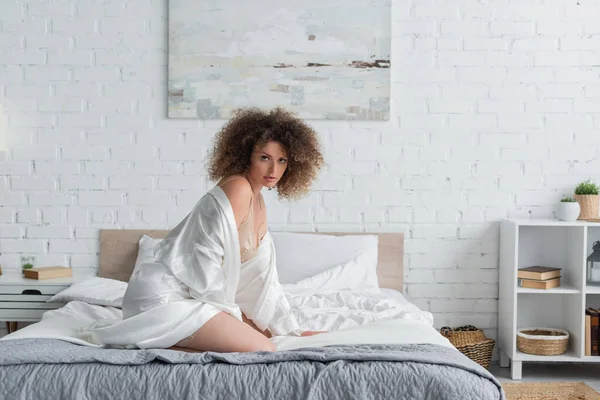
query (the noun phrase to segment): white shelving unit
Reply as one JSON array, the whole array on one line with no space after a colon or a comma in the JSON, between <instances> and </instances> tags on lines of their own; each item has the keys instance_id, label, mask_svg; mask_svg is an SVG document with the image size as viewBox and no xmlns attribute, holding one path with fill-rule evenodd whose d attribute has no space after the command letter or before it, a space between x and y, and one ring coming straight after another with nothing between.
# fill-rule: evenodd
<instances>
[{"instance_id":1,"label":"white shelving unit","mask_svg":"<svg viewBox=\"0 0 600 400\"><path fill-rule=\"evenodd\" d=\"M600 362L600 356L585 356L585 307L600 307L600 287L596 286L586 285L586 272L587 256L592 253L592 243L600 238L600 224L579 221L567 222L552 220L534 219L530 220L507 220L502 222L500 240L499 299L498 343L501 367L511 366L511 379L522 379L522 362L562 362L595 363ZM516 339L517 330L525 327L538 327L561 328L567 330L570 335L567 353L559 356L539 356L526 354L517 350ZM562 268L561 286L546 290L523 288L517 287L517 269L535 265L548 266Z\"/></svg>"}]
</instances>

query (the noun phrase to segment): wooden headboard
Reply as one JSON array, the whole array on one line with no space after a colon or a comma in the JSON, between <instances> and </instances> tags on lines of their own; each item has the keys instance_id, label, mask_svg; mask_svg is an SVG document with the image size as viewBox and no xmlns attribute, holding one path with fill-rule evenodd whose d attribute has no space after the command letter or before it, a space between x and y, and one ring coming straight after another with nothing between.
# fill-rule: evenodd
<instances>
[{"instance_id":1,"label":"wooden headboard","mask_svg":"<svg viewBox=\"0 0 600 400\"><path fill-rule=\"evenodd\" d=\"M170 232L166 230L100 230L100 267L98 276L115 279L127 282L133 270L137 256L139 239L145 234L153 238L163 238ZM377 235L379 240L377 269L380 287L394 289L403 292L403 273L404 233L324 233L318 232L312 234L340 235Z\"/></svg>"}]
</instances>

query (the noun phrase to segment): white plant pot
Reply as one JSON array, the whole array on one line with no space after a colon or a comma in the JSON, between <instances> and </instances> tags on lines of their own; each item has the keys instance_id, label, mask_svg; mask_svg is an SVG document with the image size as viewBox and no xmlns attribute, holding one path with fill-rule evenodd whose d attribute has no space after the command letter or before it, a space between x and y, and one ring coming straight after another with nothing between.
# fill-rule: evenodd
<instances>
[{"instance_id":1,"label":"white plant pot","mask_svg":"<svg viewBox=\"0 0 600 400\"><path fill-rule=\"evenodd\" d=\"M577 220L580 214L580 206L578 202L561 202L558 206L557 215L558 219L564 221L573 221Z\"/></svg>"}]
</instances>

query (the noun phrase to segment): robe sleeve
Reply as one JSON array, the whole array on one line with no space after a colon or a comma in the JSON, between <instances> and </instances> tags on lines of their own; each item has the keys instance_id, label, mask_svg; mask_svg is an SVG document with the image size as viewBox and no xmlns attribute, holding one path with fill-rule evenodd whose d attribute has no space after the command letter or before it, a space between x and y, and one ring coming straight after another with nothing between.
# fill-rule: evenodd
<instances>
[{"instance_id":1,"label":"robe sleeve","mask_svg":"<svg viewBox=\"0 0 600 400\"><path fill-rule=\"evenodd\" d=\"M227 292L227 277L223 267L223 259L226 247L225 238L227 228L225 218L213 196L208 195L203 197L186 218L177 225L155 248L155 258L164 265L182 282L189 288L190 296L210 304L223 311L227 312L241 321L241 312L238 306L234 303L234 299L228 299Z\"/></svg>"},{"instance_id":2,"label":"robe sleeve","mask_svg":"<svg viewBox=\"0 0 600 400\"><path fill-rule=\"evenodd\" d=\"M282 336L299 336L301 331L296 319L292 314L291 309L278 278L276 267L275 250L269 235L270 251L260 253L254 258L243 265L240 274L240 280L236 296L236 302L247 317L252 320L257 327L263 331L268 329L273 335Z\"/></svg>"}]
</instances>

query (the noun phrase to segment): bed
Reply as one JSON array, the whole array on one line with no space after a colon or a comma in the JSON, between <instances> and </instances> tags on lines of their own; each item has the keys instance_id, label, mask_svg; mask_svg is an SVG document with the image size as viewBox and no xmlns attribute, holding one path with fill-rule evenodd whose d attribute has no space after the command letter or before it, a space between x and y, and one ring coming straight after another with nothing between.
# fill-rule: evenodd
<instances>
[{"instance_id":1,"label":"bed","mask_svg":"<svg viewBox=\"0 0 600 400\"><path fill-rule=\"evenodd\" d=\"M61 308L45 314L43 320L0 339L0 399L109 399L118 398L141 399L280 399L505 399L499 383L489 372L454 349L431 325L419 320L422 312L402 296L403 235L398 233L378 233L377 276L383 293L377 304L393 301L395 314L386 309L389 317L338 329L326 334L302 338L275 338L278 351L271 353L189 353L163 349L125 349L88 346L73 338L75 332L87 323L86 318L118 317L120 309L113 307L90 304L83 301L71 301ZM138 252L138 243L143 234L157 239L164 237L169 231L147 230L100 230L100 264L98 276L126 283L132 272ZM339 311L329 308L330 316Z\"/></svg>"}]
</instances>

